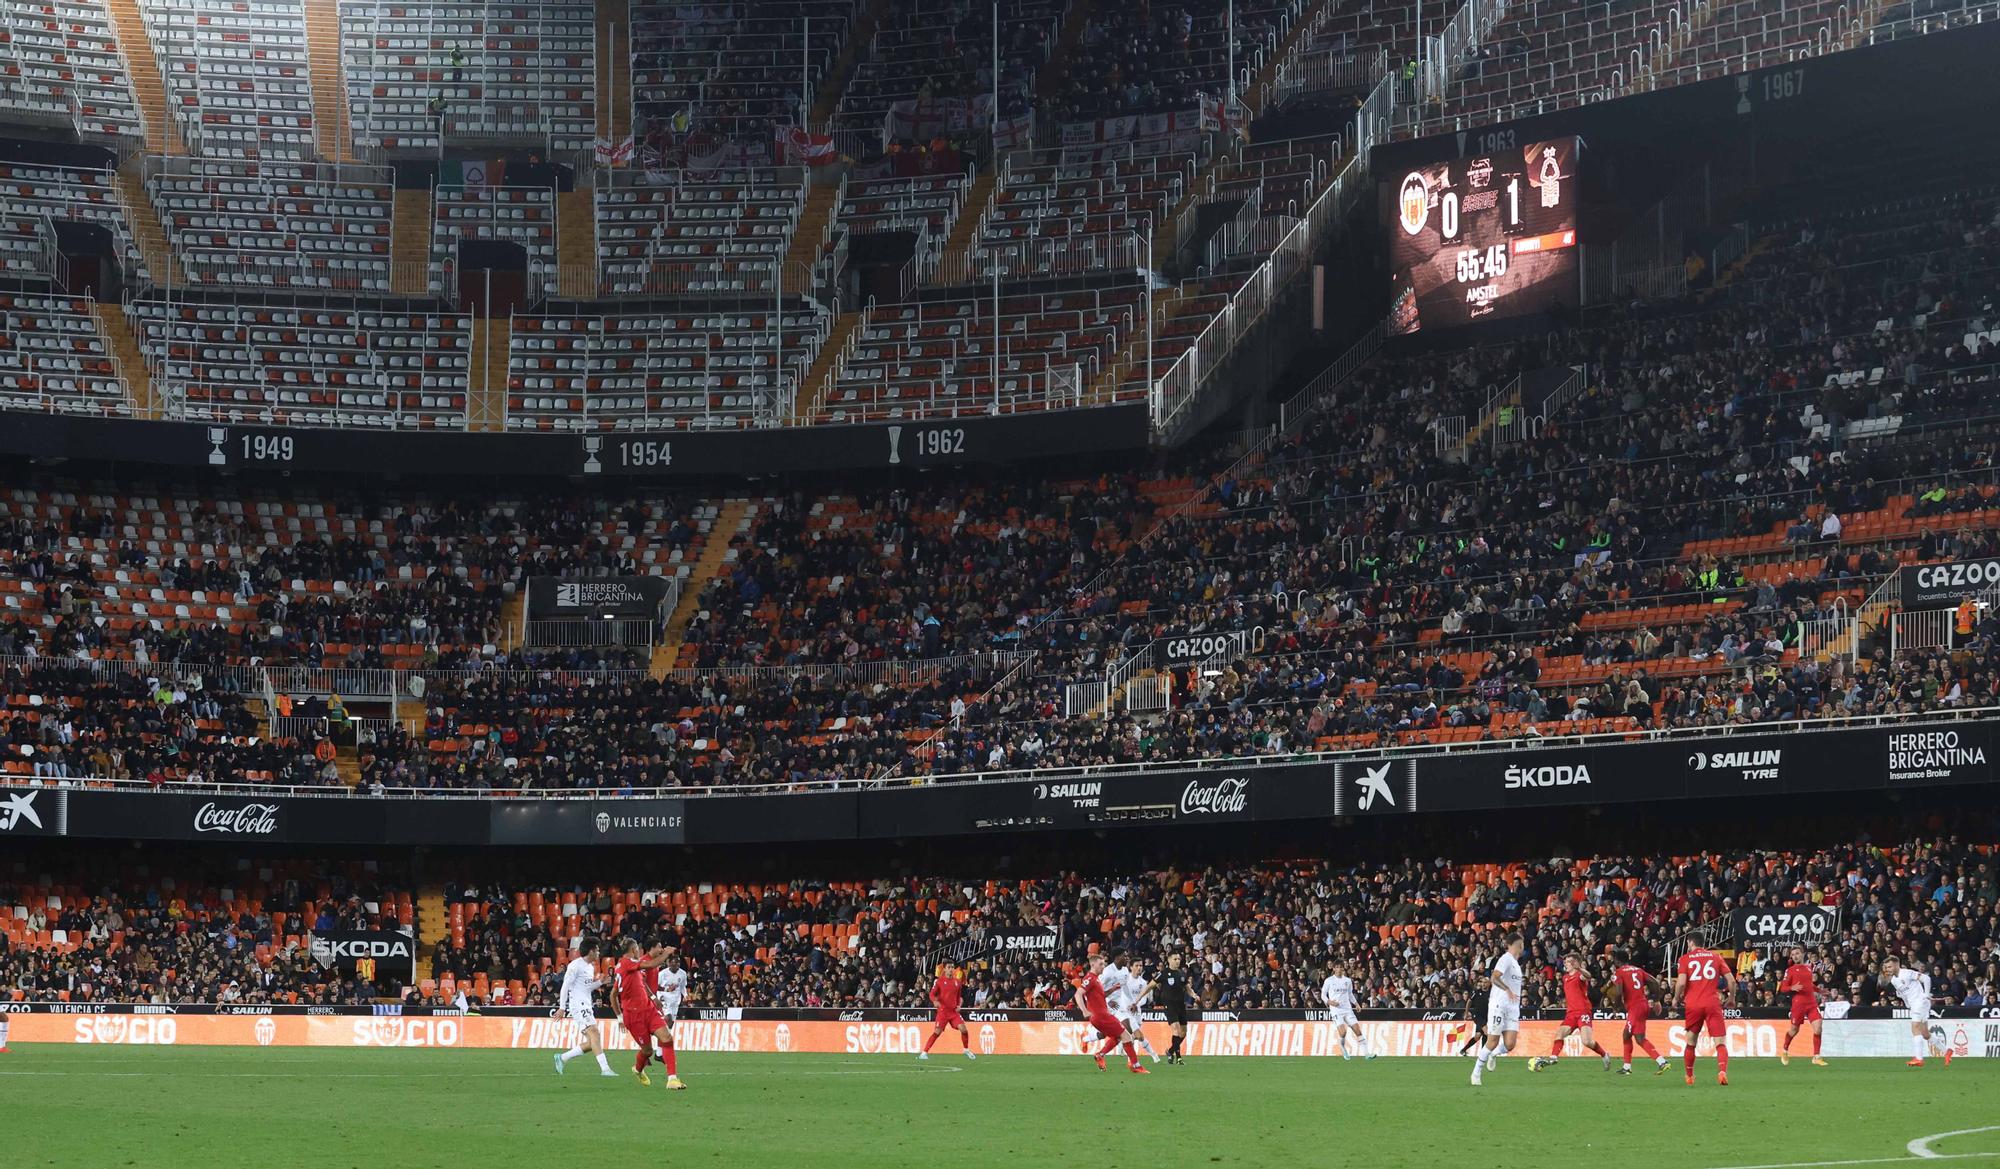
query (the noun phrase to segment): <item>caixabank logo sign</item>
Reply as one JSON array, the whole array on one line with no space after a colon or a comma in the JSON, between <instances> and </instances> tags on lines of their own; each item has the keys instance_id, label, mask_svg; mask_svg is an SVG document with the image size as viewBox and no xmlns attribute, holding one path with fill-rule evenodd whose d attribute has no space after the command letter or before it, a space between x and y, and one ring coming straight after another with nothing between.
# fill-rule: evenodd
<instances>
[{"instance_id":1,"label":"caixabank logo sign","mask_svg":"<svg viewBox=\"0 0 2000 1169\"><path fill-rule=\"evenodd\" d=\"M1345 815L1382 815L1417 811L1417 773L1414 761L1386 759L1338 763L1335 768L1338 813Z\"/></svg>"},{"instance_id":2,"label":"caixabank logo sign","mask_svg":"<svg viewBox=\"0 0 2000 1169\"><path fill-rule=\"evenodd\" d=\"M11 836L52 836L65 835L67 831L67 792L60 790L31 789L23 791L0 791L0 838Z\"/></svg>"}]
</instances>

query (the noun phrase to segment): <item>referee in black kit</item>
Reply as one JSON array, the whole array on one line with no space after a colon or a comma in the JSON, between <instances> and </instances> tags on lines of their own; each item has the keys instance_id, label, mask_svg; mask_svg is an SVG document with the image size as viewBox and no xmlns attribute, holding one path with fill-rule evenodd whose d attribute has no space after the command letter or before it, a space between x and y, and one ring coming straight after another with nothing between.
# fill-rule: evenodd
<instances>
[{"instance_id":1,"label":"referee in black kit","mask_svg":"<svg viewBox=\"0 0 2000 1169\"><path fill-rule=\"evenodd\" d=\"M1188 973L1183 967L1181 955L1177 952L1168 955L1165 967L1154 981L1153 1000L1162 1010L1170 1029L1171 1043L1165 1058L1168 1064L1183 1064L1182 1048L1186 1032L1188 995Z\"/></svg>"}]
</instances>

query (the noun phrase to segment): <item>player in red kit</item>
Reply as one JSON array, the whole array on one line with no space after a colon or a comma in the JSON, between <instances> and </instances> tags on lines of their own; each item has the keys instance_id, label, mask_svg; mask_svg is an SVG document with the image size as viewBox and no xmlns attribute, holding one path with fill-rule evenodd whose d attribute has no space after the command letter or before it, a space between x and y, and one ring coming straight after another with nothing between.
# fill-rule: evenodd
<instances>
[{"instance_id":1,"label":"player in red kit","mask_svg":"<svg viewBox=\"0 0 2000 1169\"><path fill-rule=\"evenodd\" d=\"M656 944L650 951L643 950L636 937L627 941L624 953L614 966L614 975L621 1022L636 1043L635 1074L642 1085L651 1085L645 1068L655 1059L654 1036L665 1033L667 1024L656 1000L658 969L666 960L669 950ZM664 1055L656 1056L667 1065L670 1088L683 1088L676 1074L670 1046Z\"/></svg>"},{"instance_id":2,"label":"player in red kit","mask_svg":"<svg viewBox=\"0 0 2000 1169\"><path fill-rule=\"evenodd\" d=\"M1618 963L1613 972L1613 987L1623 996L1625 1016L1622 1075L1631 1075L1631 1059L1635 1043L1656 1062L1656 1075L1663 1075L1668 1063L1650 1041L1647 1034L1650 1013L1647 986L1655 980L1651 973L1631 963L1627 952L1621 950L1613 954Z\"/></svg>"},{"instance_id":3,"label":"player in red kit","mask_svg":"<svg viewBox=\"0 0 2000 1169\"><path fill-rule=\"evenodd\" d=\"M1115 1048L1122 1046L1130 1071L1136 1074L1149 1074L1149 1070L1139 1063L1134 1045L1126 1031L1125 1025L1111 1010L1100 978L1107 961L1101 952L1090 956L1088 974L1077 987L1074 1001L1077 1007L1099 1034L1106 1037L1103 1045L1093 1056L1100 1070L1105 1068L1105 1057Z\"/></svg>"},{"instance_id":4,"label":"player in red kit","mask_svg":"<svg viewBox=\"0 0 2000 1169\"><path fill-rule=\"evenodd\" d=\"M1695 948L1682 956L1672 991L1675 1004L1685 1000L1685 1025L1687 1033L1684 1057L1686 1083L1692 1087L1699 1039L1703 1029L1714 1039L1719 1085L1727 1086L1728 1055L1721 995L1725 992L1733 999L1736 979L1725 961L1707 949Z\"/></svg>"},{"instance_id":5,"label":"player in red kit","mask_svg":"<svg viewBox=\"0 0 2000 1169\"><path fill-rule=\"evenodd\" d=\"M1581 1031L1586 1049L1600 1055L1605 1070L1611 1070L1611 1056L1595 1041L1592 1027L1593 1009L1590 997L1590 990L1581 959L1574 955L1564 957L1563 989L1565 1002L1565 1015L1547 1056L1538 1057L1530 1062L1530 1070L1537 1071L1557 1065L1564 1041L1573 1033Z\"/></svg>"},{"instance_id":6,"label":"player in red kit","mask_svg":"<svg viewBox=\"0 0 2000 1169\"><path fill-rule=\"evenodd\" d=\"M927 1060L932 1046L947 1027L958 1030L967 1059L977 1059L970 1047L969 1031L960 1013L960 1006L964 985L962 974L947 965L940 965L929 997L935 1008L934 1026L919 1055L919 1060Z\"/></svg>"},{"instance_id":7,"label":"player in red kit","mask_svg":"<svg viewBox=\"0 0 2000 1169\"><path fill-rule=\"evenodd\" d=\"M1779 1054L1781 1065L1788 1065L1790 1044L1802 1028L1810 1026L1813 1057L1811 1063L1816 1066L1828 1066L1821 1056L1823 1023L1814 973L1805 961L1806 955L1803 946L1794 946L1791 951L1791 964L1782 977L1778 989L1792 993L1790 1020Z\"/></svg>"}]
</instances>

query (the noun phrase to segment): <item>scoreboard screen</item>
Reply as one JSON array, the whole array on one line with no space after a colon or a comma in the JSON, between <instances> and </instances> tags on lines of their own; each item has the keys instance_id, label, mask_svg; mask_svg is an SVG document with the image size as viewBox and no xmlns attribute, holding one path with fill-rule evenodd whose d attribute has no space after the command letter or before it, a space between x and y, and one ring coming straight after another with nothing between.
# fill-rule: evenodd
<instances>
[{"instance_id":1,"label":"scoreboard screen","mask_svg":"<svg viewBox=\"0 0 2000 1169\"><path fill-rule=\"evenodd\" d=\"M1454 159L1421 166L1392 177L1384 201L1388 209L1393 296L1390 317L1393 332L1405 334L1539 312L1562 300L1574 304L1577 292L1576 252L1577 140L1571 137L1532 143L1494 155Z\"/></svg>"}]
</instances>

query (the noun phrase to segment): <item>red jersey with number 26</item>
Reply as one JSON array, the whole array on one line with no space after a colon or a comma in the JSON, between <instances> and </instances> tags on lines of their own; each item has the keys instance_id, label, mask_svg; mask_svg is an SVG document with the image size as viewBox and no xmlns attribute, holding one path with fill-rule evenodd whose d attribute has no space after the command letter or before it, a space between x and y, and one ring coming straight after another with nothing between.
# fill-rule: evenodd
<instances>
[{"instance_id":1,"label":"red jersey with number 26","mask_svg":"<svg viewBox=\"0 0 2000 1169\"><path fill-rule=\"evenodd\" d=\"M1727 969L1725 961L1708 950L1697 949L1685 954L1680 961L1679 972L1686 977L1685 1001L1689 1007L1701 1006L1720 1007L1719 988Z\"/></svg>"},{"instance_id":2,"label":"red jersey with number 26","mask_svg":"<svg viewBox=\"0 0 2000 1169\"><path fill-rule=\"evenodd\" d=\"M1646 985L1653 980L1652 975L1644 969L1629 964L1616 967L1614 978L1623 996L1625 1012L1628 1016L1648 1014L1650 1010L1646 993Z\"/></svg>"}]
</instances>

